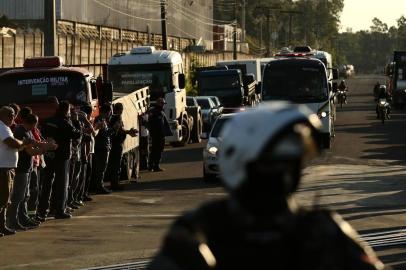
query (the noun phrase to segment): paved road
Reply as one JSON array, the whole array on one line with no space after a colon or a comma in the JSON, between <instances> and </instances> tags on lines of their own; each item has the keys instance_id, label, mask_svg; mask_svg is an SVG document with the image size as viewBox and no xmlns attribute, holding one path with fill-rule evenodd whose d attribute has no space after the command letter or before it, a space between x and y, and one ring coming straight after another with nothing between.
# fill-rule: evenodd
<instances>
[{"instance_id":1,"label":"paved road","mask_svg":"<svg viewBox=\"0 0 406 270\"><path fill-rule=\"evenodd\" d=\"M0 239L0 269L56 269L78 269L88 267L131 262L150 258L156 251L166 230L176 216L206 201L225 196L224 191L218 183L207 184L202 181L201 155L203 144L178 149L168 148L165 154L165 173L143 173L140 181L127 186L125 191L103 196L96 196L94 201L78 211L73 219L66 221L49 220L39 229ZM337 135L332 149L305 171L304 180L299 193L299 200L308 205L316 203L336 209L373 244L383 260L398 269L406 269L406 248L401 243L405 241L406 219L406 198L404 190L406 178L406 140L405 136L406 124L404 112L394 112L391 120L384 125L375 119L373 99L371 95L373 85L379 78L363 76L349 81L350 87L349 104L338 110Z\"/></svg>"}]
</instances>

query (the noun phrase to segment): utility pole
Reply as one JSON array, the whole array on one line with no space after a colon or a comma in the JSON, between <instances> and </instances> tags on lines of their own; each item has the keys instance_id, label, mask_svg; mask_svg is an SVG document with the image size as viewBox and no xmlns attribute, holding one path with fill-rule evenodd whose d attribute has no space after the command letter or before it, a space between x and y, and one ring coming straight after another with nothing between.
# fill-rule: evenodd
<instances>
[{"instance_id":1,"label":"utility pole","mask_svg":"<svg viewBox=\"0 0 406 270\"><path fill-rule=\"evenodd\" d=\"M241 38L241 42L245 42L246 32L246 0L242 0L242 9L241 22L242 34Z\"/></svg>"},{"instance_id":2,"label":"utility pole","mask_svg":"<svg viewBox=\"0 0 406 270\"><path fill-rule=\"evenodd\" d=\"M278 5L274 5L270 6L266 5L259 5L255 7L255 11L256 15L260 16L265 17L267 21L267 25L266 26L268 29L266 36L266 56L269 57L271 56L271 38L272 34L271 29L272 27L271 22L272 12L280 10L282 8Z\"/></svg>"},{"instance_id":3,"label":"utility pole","mask_svg":"<svg viewBox=\"0 0 406 270\"><path fill-rule=\"evenodd\" d=\"M238 56L237 58L237 0L235 0L234 10L235 14L235 21L233 27L233 59L236 60L237 60Z\"/></svg>"},{"instance_id":4,"label":"utility pole","mask_svg":"<svg viewBox=\"0 0 406 270\"><path fill-rule=\"evenodd\" d=\"M292 40L292 34L293 16L296 14L301 14L303 13L299 11L289 10L284 10L280 12L283 13L285 13L289 15L289 28L288 41L288 45L293 45L291 44Z\"/></svg>"},{"instance_id":5,"label":"utility pole","mask_svg":"<svg viewBox=\"0 0 406 270\"><path fill-rule=\"evenodd\" d=\"M57 54L56 49L56 42L57 38L56 33L56 13L55 0L44 0L44 55L47 56L54 56Z\"/></svg>"},{"instance_id":6,"label":"utility pole","mask_svg":"<svg viewBox=\"0 0 406 270\"><path fill-rule=\"evenodd\" d=\"M162 37L162 46L163 50L167 50L167 31L166 14L166 0L161 0L160 5L161 3L161 19Z\"/></svg>"}]
</instances>

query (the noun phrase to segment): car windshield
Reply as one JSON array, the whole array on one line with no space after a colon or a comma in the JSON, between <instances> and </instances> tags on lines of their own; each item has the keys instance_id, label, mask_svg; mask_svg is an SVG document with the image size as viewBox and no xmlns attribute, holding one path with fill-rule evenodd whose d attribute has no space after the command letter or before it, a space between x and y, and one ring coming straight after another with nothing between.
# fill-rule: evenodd
<instances>
[{"instance_id":1,"label":"car windshield","mask_svg":"<svg viewBox=\"0 0 406 270\"><path fill-rule=\"evenodd\" d=\"M232 76L226 75L228 76L207 76L200 78L199 83L199 88L207 91L208 90L222 90L227 88L231 88L238 87L239 85L239 80L238 76Z\"/></svg>"},{"instance_id":2,"label":"car windshield","mask_svg":"<svg viewBox=\"0 0 406 270\"><path fill-rule=\"evenodd\" d=\"M192 98L187 98L186 101L187 106L191 107L194 106L195 106L194 99Z\"/></svg>"},{"instance_id":3,"label":"car windshield","mask_svg":"<svg viewBox=\"0 0 406 270\"><path fill-rule=\"evenodd\" d=\"M81 103L87 101L88 92L86 79L82 76L74 74L60 73L28 73L24 74L15 74L5 75L0 78L0 84L2 89L1 94L1 103L4 104L14 103L21 104L28 104L33 102L42 101L51 96L58 98L58 100L67 100L73 103Z\"/></svg>"},{"instance_id":4,"label":"car windshield","mask_svg":"<svg viewBox=\"0 0 406 270\"><path fill-rule=\"evenodd\" d=\"M220 117L222 118L218 118L214 124L214 125L210 134L210 137L215 137L215 138L219 137L223 127L224 127L224 124L232 117Z\"/></svg>"},{"instance_id":5,"label":"car windshield","mask_svg":"<svg viewBox=\"0 0 406 270\"><path fill-rule=\"evenodd\" d=\"M285 66L271 67L266 68L264 75L263 100L290 100L300 102L321 102L328 99L328 89L325 69L318 68L316 67L297 67Z\"/></svg>"},{"instance_id":6,"label":"car windshield","mask_svg":"<svg viewBox=\"0 0 406 270\"><path fill-rule=\"evenodd\" d=\"M166 69L164 66L160 69L150 69L146 68L141 70L138 66L136 70L134 66L116 65L118 66L111 65L113 66L109 66L109 78L113 84L113 88L115 92L130 93L137 89L142 88L148 86L150 87L150 92L151 100L155 100L161 97L165 97L165 94L171 92L171 81L172 81L170 68Z\"/></svg>"},{"instance_id":7,"label":"car windshield","mask_svg":"<svg viewBox=\"0 0 406 270\"><path fill-rule=\"evenodd\" d=\"M215 97L211 97L211 99L215 105L217 107L221 106L219 99Z\"/></svg>"},{"instance_id":8,"label":"car windshield","mask_svg":"<svg viewBox=\"0 0 406 270\"><path fill-rule=\"evenodd\" d=\"M211 107L211 103L210 105L209 99L197 99L197 101L199 105L202 109L210 109Z\"/></svg>"}]
</instances>

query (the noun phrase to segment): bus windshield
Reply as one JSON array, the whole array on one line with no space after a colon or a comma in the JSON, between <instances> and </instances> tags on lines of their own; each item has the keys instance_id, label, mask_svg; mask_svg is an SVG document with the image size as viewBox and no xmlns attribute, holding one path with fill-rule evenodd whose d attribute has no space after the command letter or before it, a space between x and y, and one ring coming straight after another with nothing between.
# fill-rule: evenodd
<instances>
[{"instance_id":1,"label":"bus windshield","mask_svg":"<svg viewBox=\"0 0 406 270\"><path fill-rule=\"evenodd\" d=\"M109 67L109 78L113 85L114 92L130 93L138 89L148 86L150 87L150 92L151 100L155 100L160 97L164 98L166 93L171 92L172 75L170 66L166 67L162 66L153 68L142 65L137 66L131 65L113 65Z\"/></svg>"},{"instance_id":2,"label":"bus windshield","mask_svg":"<svg viewBox=\"0 0 406 270\"><path fill-rule=\"evenodd\" d=\"M270 67L267 67L264 73L263 98L265 100L288 100L301 103L306 103L321 102L328 99L328 88L325 70L317 67L297 67L289 66L285 67L281 66L274 68Z\"/></svg>"},{"instance_id":3,"label":"bus windshield","mask_svg":"<svg viewBox=\"0 0 406 270\"><path fill-rule=\"evenodd\" d=\"M21 104L27 104L46 100L49 97L53 96L61 100L67 100L74 104L86 102L88 92L86 78L75 74L59 73L23 73L17 74L3 75L0 79L0 85L2 85L1 97L1 103L4 104L14 103Z\"/></svg>"}]
</instances>

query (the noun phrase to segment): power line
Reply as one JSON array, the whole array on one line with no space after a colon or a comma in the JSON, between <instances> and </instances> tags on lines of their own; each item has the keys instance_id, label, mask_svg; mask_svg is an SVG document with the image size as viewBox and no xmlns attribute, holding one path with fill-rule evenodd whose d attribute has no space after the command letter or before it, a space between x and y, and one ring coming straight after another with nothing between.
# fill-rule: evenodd
<instances>
[{"instance_id":1,"label":"power line","mask_svg":"<svg viewBox=\"0 0 406 270\"><path fill-rule=\"evenodd\" d=\"M123 15L133 18L142 20L151 21L161 21L161 19L157 19L147 18L137 16L121 11L102 2L98 0L91 0L94 2L110 10L120 14Z\"/></svg>"},{"instance_id":2,"label":"power line","mask_svg":"<svg viewBox=\"0 0 406 270\"><path fill-rule=\"evenodd\" d=\"M230 24L234 22L232 21L216 20L212 18L204 16L198 13L194 12L191 10L184 9L186 8L175 1L173 0L168 0L178 7L182 9L182 10L194 15L210 21L215 21L217 22Z\"/></svg>"}]
</instances>

